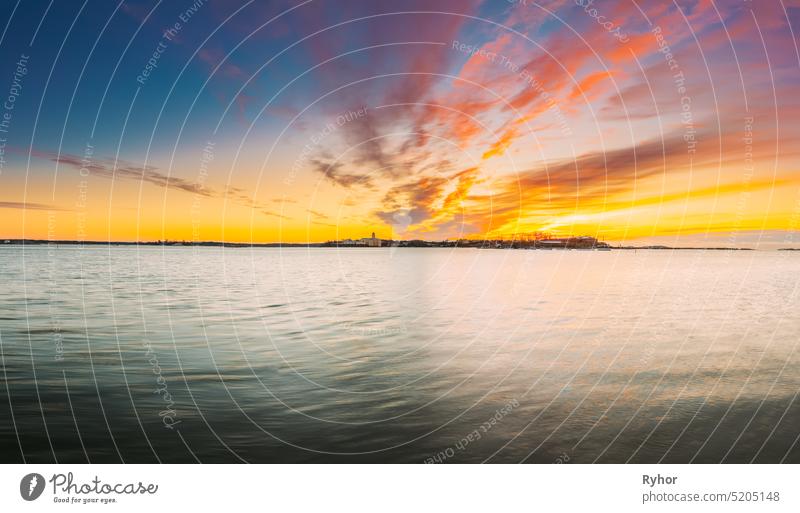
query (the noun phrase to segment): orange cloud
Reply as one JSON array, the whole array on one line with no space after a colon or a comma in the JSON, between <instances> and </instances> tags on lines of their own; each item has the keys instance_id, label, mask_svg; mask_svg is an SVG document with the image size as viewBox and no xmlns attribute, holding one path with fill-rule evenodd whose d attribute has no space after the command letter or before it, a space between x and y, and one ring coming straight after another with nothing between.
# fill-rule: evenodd
<instances>
[{"instance_id":1,"label":"orange cloud","mask_svg":"<svg viewBox=\"0 0 800 513\"><path fill-rule=\"evenodd\" d=\"M578 85L575 86L572 92L568 95L567 100L575 100L586 96L586 100L590 100L588 93L599 84L612 76L612 72L603 70L604 71L598 71L590 74L580 81ZM592 96L597 97L598 93Z\"/></svg>"}]
</instances>

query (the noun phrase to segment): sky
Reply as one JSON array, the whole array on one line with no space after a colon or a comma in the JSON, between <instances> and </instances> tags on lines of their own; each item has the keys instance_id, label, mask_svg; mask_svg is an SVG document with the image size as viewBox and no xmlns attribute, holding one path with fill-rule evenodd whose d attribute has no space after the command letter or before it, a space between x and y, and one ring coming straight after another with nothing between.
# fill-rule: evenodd
<instances>
[{"instance_id":1,"label":"sky","mask_svg":"<svg viewBox=\"0 0 800 513\"><path fill-rule=\"evenodd\" d=\"M800 201L800 0L719 1L507 0L114 1L100 0L66 2L28 0L0 5L0 237L60 240L286 242L313 242L370 236L398 239L508 238L537 232L558 236L588 235L613 243L655 243L680 246L799 247Z\"/></svg>"}]
</instances>

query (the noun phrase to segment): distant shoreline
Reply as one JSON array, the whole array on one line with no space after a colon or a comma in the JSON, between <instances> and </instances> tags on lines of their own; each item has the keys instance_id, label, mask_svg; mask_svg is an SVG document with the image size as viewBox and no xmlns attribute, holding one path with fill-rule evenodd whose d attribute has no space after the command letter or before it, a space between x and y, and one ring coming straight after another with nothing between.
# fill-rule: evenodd
<instances>
[{"instance_id":1,"label":"distant shoreline","mask_svg":"<svg viewBox=\"0 0 800 513\"><path fill-rule=\"evenodd\" d=\"M189 241L161 241L143 242L121 241L87 241L65 240L17 239L0 239L0 246L19 246L30 245L37 246L54 245L77 246L124 246L181 247L213 247L236 248L366 248L366 246L339 244L334 242L314 243L247 243L208 241L193 242ZM562 247L543 248L539 247L523 247L515 246L513 241L490 241L469 241L469 243L458 243L464 241L388 241L382 248L461 248L484 249L523 249L547 251L558 250L600 251L617 250L690 250L734 251L757 251L753 248L703 247L677 247L657 245L637 246L610 246L584 248ZM778 248L774 251L800 251L800 248Z\"/></svg>"}]
</instances>

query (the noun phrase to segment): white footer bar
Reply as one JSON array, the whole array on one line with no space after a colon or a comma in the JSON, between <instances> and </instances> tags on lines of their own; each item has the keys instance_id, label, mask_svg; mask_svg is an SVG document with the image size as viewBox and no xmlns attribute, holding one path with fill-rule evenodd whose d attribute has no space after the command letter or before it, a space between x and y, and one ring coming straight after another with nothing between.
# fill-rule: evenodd
<instances>
[{"instance_id":1,"label":"white footer bar","mask_svg":"<svg viewBox=\"0 0 800 513\"><path fill-rule=\"evenodd\" d=\"M575 465L243 465L43 465L0 465L0 510L12 512L61 511L165 511L197 507L204 511L248 511L258 506L259 511L384 512L435 511L581 511L657 511L800 511L800 467L771 465L607 465L599 466Z\"/></svg>"}]
</instances>

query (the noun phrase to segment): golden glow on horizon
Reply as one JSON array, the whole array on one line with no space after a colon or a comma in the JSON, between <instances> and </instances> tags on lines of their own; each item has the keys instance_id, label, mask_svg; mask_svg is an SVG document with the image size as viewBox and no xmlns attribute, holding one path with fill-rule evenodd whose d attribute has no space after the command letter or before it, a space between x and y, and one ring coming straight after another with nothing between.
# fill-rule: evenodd
<instances>
[{"instance_id":1,"label":"golden glow on horizon","mask_svg":"<svg viewBox=\"0 0 800 513\"><path fill-rule=\"evenodd\" d=\"M332 208L328 216L291 199L275 208L285 218L264 214L249 207L219 198L208 198L181 191L169 191L165 199L163 189L146 186L140 204L136 195L115 194L113 203L108 201L108 189L93 186L93 192L105 201L88 201L85 207L62 205L62 210L3 208L3 238L74 240L149 241L163 240L300 243L364 237L375 231L378 237L387 239L508 238L520 233L547 232L560 236L591 235L610 241L625 241L656 236L754 230L793 230L791 211L797 208L797 180L786 178L698 188L682 192L663 192L658 179L649 187L640 186L635 199L626 194L576 201L573 208L549 208L546 202L541 205L512 205L510 211L493 217L491 208L481 215L491 229L481 233L457 232L447 237L435 237L437 223L461 214L468 215L473 208L481 212L492 200L481 195L469 196L483 180L475 168L449 182L444 195L434 204L432 217L404 232L394 232L392 227L370 218L368 211L346 216L348 210L359 212L359 203ZM325 203L335 205L342 200L341 193L330 190ZM318 208L322 201L322 187L317 189L314 203Z\"/></svg>"}]
</instances>

